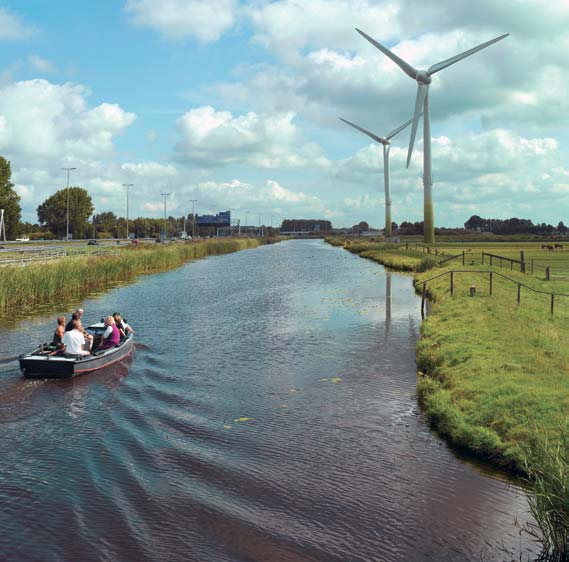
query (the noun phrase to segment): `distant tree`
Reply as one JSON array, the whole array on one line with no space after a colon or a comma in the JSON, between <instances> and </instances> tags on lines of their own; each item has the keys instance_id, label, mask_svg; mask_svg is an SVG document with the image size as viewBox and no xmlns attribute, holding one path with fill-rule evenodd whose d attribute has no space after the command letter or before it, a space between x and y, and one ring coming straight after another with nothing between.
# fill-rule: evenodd
<instances>
[{"instance_id":1,"label":"distant tree","mask_svg":"<svg viewBox=\"0 0 569 562\"><path fill-rule=\"evenodd\" d=\"M464 227L468 230L483 230L485 226L486 221L477 215L473 215L465 222Z\"/></svg>"},{"instance_id":2,"label":"distant tree","mask_svg":"<svg viewBox=\"0 0 569 562\"><path fill-rule=\"evenodd\" d=\"M353 226L352 229L355 232L365 232L369 230L369 225L366 221L362 221L356 225Z\"/></svg>"},{"instance_id":3,"label":"distant tree","mask_svg":"<svg viewBox=\"0 0 569 562\"><path fill-rule=\"evenodd\" d=\"M91 198L86 190L80 187L69 187L69 231L75 239L80 238L84 238L90 234L90 228L89 219L93 213L94 207ZM67 216L67 189L63 189L58 191L46 199L37 209L39 223L46 226L54 233L58 236L65 236L66 232Z\"/></svg>"},{"instance_id":4,"label":"distant tree","mask_svg":"<svg viewBox=\"0 0 569 562\"><path fill-rule=\"evenodd\" d=\"M281 230L285 232L305 232L328 231L332 230L332 225L330 221L326 220L315 220L293 219L286 219L282 221Z\"/></svg>"},{"instance_id":5,"label":"distant tree","mask_svg":"<svg viewBox=\"0 0 569 562\"><path fill-rule=\"evenodd\" d=\"M18 235L18 226L20 221L21 215L20 197L14 189L14 185L11 181L11 166L9 161L0 156L0 209L4 209L4 221L6 234L6 238L13 239Z\"/></svg>"},{"instance_id":6,"label":"distant tree","mask_svg":"<svg viewBox=\"0 0 569 562\"><path fill-rule=\"evenodd\" d=\"M560 234L564 234L567 232L567 228L564 224L563 221L560 221L557 226L557 230Z\"/></svg>"},{"instance_id":7,"label":"distant tree","mask_svg":"<svg viewBox=\"0 0 569 562\"><path fill-rule=\"evenodd\" d=\"M99 213L93 216L93 223L95 227L96 237L116 237L117 230L117 217L114 213L110 211Z\"/></svg>"}]
</instances>

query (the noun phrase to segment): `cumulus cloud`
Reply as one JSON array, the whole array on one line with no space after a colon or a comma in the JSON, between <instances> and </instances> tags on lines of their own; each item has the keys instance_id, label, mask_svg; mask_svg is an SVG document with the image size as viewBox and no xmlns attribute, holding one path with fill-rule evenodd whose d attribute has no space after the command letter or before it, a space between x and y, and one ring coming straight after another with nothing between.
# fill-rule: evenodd
<instances>
[{"instance_id":1,"label":"cumulus cloud","mask_svg":"<svg viewBox=\"0 0 569 562\"><path fill-rule=\"evenodd\" d=\"M157 31L168 39L176 39L193 38L202 43L207 43L218 40L223 33L232 27L235 22L238 5L237 0L209 0L205 2L198 0L128 0L125 9L133 24L142 27L148 27Z\"/></svg>"},{"instance_id":2,"label":"cumulus cloud","mask_svg":"<svg viewBox=\"0 0 569 562\"><path fill-rule=\"evenodd\" d=\"M87 90L81 85L67 84L57 85L42 79L12 83L0 89L0 150L11 158L20 159L35 158L42 159L90 156L96 158L112 152L114 137L122 133L137 117L133 114L125 111L116 104L104 103L90 109L87 104Z\"/></svg>"},{"instance_id":3,"label":"cumulus cloud","mask_svg":"<svg viewBox=\"0 0 569 562\"><path fill-rule=\"evenodd\" d=\"M260 115L253 112L234 117L230 111L216 111L212 106L204 106L189 111L177 120L177 129L182 138L175 148L179 159L196 163L206 167L243 163L260 168L291 167L299 167L307 165L325 165L326 161L319 147L313 143L303 143L298 128L293 122L295 116L293 112L271 115Z\"/></svg>"}]
</instances>

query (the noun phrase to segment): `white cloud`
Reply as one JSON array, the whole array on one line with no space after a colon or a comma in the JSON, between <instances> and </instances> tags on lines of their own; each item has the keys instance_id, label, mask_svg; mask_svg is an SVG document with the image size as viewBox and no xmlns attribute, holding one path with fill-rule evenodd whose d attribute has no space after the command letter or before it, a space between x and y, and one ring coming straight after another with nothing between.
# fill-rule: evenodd
<instances>
[{"instance_id":1,"label":"white cloud","mask_svg":"<svg viewBox=\"0 0 569 562\"><path fill-rule=\"evenodd\" d=\"M133 24L142 27L148 27L154 29L169 39L193 38L203 43L215 41L227 30L231 28L235 22L238 5L237 0L209 0L205 2L198 0L128 0L125 9L129 15Z\"/></svg>"},{"instance_id":2,"label":"white cloud","mask_svg":"<svg viewBox=\"0 0 569 562\"><path fill-rule=\"evenodd\" d=\"M55 67L52 62L37 55L28 55L28 63L33 70L43 74L50 74L55 72Z\"/></svg>"},{"instance_id":3,"label":"white cloud","mask_svg":"<svg viewBox=\"0 0 569 562\"><path fill-rule=\"evenodd\" d=\"M32 26L25 25L19 16L8 11L8 10L0 6L0 40L23 40L29 38L34 34L35 30Z\"/></svg>"},{"instance_id":4,"label":"white cloud","mask_svg":"<svg viewBox=\"0 0 569 562\"><path fill-rule=\"evenodd\" d=\"M191 110L177 120L177 128L182 138L176 147L178 158L185 161L197 163L205 167L244 163L258 168L297 167L309 165L326 165L326 161L319 147L313 143L305 143L293 121L295 116L292 112L270 115L260 115L252 112L239 116L233 116L229 111L217 111L209 105Z\"/></svg>"},{"instance_id":5,"label":"white cloud","mask_svg":"<svg viewBox=\"0 0 569 562\"><path fill-rule=\"evenodd\" d=\"M12 83L0 89L0 150L11 158L21 160L30 158L43 159L57 159L88 156L96 159L112 152L114 136L122 134L136 118L134 114L126 112L116 104L103 103L93 108L88 108L86 99L88 92L83 86L71 84L56 85L42 79Z\"/></svg>"}]
</instances>

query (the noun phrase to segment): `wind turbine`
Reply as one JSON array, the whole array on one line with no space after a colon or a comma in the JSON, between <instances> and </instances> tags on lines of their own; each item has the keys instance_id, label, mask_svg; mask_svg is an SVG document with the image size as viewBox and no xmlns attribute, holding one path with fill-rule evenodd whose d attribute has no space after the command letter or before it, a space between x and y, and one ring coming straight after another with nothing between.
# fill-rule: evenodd
<instances>
[{"instance_id":1,"label":"wind turbine","mask_svg":"<svg viewBox=\"0 0 569 562\"><path fill-rule=\"evenodd\" d=\"M407 168L410 162L420 114L423 110L423 133L424 149L423 153L424 167L423 175L424 195L424 243L434 243L434 212L432 198L431 136L430 131L429 104L428 91L432 75L473 54L507 37L509 33L500 36L462 53L433 65L426 70L419 71L362 31L356 27L356 31L387 56L394 62L411 78L417 81L418 87L410 141L407 160Z\"/></svg>"},{"instance_id":2,"label":"wind turbine","mask_svg":"<svg viewBox=\"0 0 569 562\"><path fill-rule=\"evenodd\" d=\"M392 233L391 208L390 185L390 170L389 166L390 144L390 139L396 135L412 123L413 119L408 121L391 132L385 137L381 137L342 118L340 120L365 134L383 146L384 170L385 206L385 233L386 237L391 237Z\"/></svg>"}]
</instances>

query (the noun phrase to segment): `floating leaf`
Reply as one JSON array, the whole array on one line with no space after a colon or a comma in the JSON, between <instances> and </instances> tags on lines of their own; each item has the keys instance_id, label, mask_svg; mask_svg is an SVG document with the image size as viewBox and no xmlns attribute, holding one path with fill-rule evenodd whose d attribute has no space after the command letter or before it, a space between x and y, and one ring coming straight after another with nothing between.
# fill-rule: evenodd
<instances>
[{"instance_id":1,"label":"floating leaf","mask_svg":"<svg viewBox=\"0 0 569 562\"><path fill-rule=\"evenodd\" d=\"M321 378L320 381L327 381L330 379L326 378Z\"/></svg>"},{"instance_id":2,"label":"floating leaf","mask_svg":"<svg viewBox=\"0 0 569 562\"><path fill-rule=\"evenodd\" d=\"M236 423L246 422L251 420L251 418L247 417L242 417L232 420Z\"/></svg>"},{"instance_id":3,"label":"floating leaf","mask_svg":"<svg viewBox=\"0 0 569 562\"><path fill-rule=\"evenodd\" d=\"M333 383L337 383L343 380L339 377L335 377L331 379L332 384Z\"/></svg>"},{"instance_id":4,"label":"floating leaf","mask_svg":"<svg viewBox=\"0 0 569 562\"><path fill-rule=\"evenodd\" d=\"M224 427L225 429L229 429L233 426L226 424L225 424Z\"/></svg>"}]
</instances>

